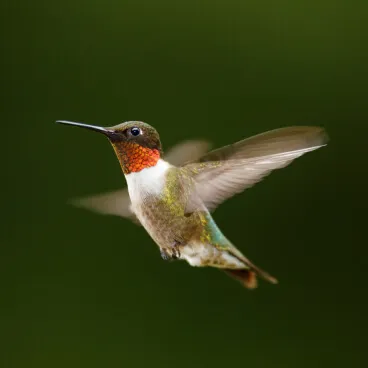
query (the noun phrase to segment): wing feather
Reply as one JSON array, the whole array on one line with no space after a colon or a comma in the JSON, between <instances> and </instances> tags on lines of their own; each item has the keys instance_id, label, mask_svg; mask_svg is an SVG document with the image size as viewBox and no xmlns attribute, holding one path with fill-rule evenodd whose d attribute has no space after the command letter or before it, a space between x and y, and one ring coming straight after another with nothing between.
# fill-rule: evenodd
<instances>
[{"instance_id":1,"label":"wing feather","mask_svg":"<svg viewBox=\"0 0 368 368\"><path fill-rule=\"evenodd\" d=\"M194 177L195 184L193 192L187 206L186 212L190 213L197 209L200 200L208 210L213 210L221 203L232 196L252 186L276 169L282 168L288 165L295 159L306 153L317 149L326 144L326 135L322 128L310 127L293 127L284 128L264 133L208 153L200 159L198 163L190 163L182 168Z\"/></svg>"}]
</instances>

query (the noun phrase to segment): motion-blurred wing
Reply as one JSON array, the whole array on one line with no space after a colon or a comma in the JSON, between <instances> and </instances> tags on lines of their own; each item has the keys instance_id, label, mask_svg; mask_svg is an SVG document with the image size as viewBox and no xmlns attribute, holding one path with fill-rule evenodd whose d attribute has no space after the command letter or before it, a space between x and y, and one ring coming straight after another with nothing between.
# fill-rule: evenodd
<instances>
[{"instance_id":1,"label":"motion-blurred wing","mask_svg":"<svg viewBox=\"0 0 368 368\"><path fill-rule=\"evenodd\" d=\"M214 210L220 203L232 196L254 185L273 170L285 167L295 159L326 144L327 136L322 128L314 127L290 127L271 131L258 135L208 153L200 159L198 163L189 163L182 169L192 175L195 181L195 188L188 201L186 212L190 213L200 205L199 200L210 210Z\"/></svg>"},{"instance_id":2,"label":"motion-blurred wing","mask_svg":"<svg viewBox=\"0 0 368 368\"><path fill-rule=\"evenodd\" d=\"M127 189L120 190L105 193L99 194L88 197L84 197L71 200L70 203L77 207L87 209L101 214L112 215L129 218L136 223L140 224L131 207L131 201ZM196 160L204 154L209 149L209 143L197 140L199 141L187 141L180 143L169 150L165 158L170 163L175 166L179 166L189 161Z\"/></svg>"},{"instance_id":3,"label":"motion-blurred wing","mask_svg":"<svg viewBox=\"0 0 368 368\"><path fill-rule=\"evenodd\" d=\"M135 223L140 224L140 223L131 207L131 203L127 189L125 189L94 195L89 197L85 197L73 199L69 201L72 204L77 207L86 209L98 213L106 215L113 215L122 217L129 218Z\"/></svg>"},{"instance_id":4,"label":"motion-blurred wing","mask_svg":"<svg viewBox=\"0 0 368 368\"><path fill-rule=\"evenodd\" d=\"M181 166L188 162L194 161L198 161L210 148L210 143L205 141L195 140L190 141L185 141L178 144L172 147L164 157L164 159L174 166Z\"/></svg>"}]
</instances>

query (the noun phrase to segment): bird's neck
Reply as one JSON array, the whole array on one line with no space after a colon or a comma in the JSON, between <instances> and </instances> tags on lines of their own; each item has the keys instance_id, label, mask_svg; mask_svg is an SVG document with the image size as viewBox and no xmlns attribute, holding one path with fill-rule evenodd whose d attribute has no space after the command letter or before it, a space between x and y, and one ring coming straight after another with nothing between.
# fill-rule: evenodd
<instances>
[{"instance_id":1,"label":"bird's neck","mask_svg":"<svg viewBox=\"0 0 368 368\"><path fill-rule=\"evenodd\" d=\"M160 158L160 151L157 149L153 149L145 147L133 142L116 142L118 143L113 143L113 147L120 163L122 169L125 175L136 172L139 172L144 169L155 166L158 162Z\"/></svg>"},{"instance_id":2,"label":"bird's neck","mask_svg":"<svg viewBox=\"0 0 368 368\"><path fill-rule=\"evenodd\" d=\"M138 172L132 172L128 174L124 174L127 182L129 194L131 201L133 207L140 205L145 202L148 198L161 197L165 190L165 184L166 186L168 171L174 167L164 160L163 159L159 159L156 165L145 169Z\"/></svg>"}]
</instances>

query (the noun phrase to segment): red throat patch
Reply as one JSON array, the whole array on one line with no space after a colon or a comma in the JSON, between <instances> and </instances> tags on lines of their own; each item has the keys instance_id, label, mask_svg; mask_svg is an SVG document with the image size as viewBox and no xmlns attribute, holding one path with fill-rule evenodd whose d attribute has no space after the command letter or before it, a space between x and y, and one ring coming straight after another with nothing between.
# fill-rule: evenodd
<instances>
[{"instance_id":1,"label":"red throat patch","mask_svg":"<svg viewBox=\"0 0 368 368\"><path fill-rule=\"evenodd\" d=\"M122 168L124 174L128 174L132 172L138 172L146 168L150 167L155 166L160 158L160 154L159 150L145 147L133 142L120 142L113 145L114 149L116 153Z\"/></svg>"}]
</instances>

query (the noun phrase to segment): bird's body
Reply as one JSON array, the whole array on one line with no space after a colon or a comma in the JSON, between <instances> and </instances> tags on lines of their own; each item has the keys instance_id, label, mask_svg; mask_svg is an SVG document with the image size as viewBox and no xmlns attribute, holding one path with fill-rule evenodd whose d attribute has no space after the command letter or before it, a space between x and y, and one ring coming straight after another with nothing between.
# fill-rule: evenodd
<instances>
[{"instance_id":1,"label":"bird's body","mask_svg":"<svg viewBox=\"0 0 368 368\"><path fill-rule=\"evenodd\" d=\"M77 123L61 122L68 124L77 125L100 131L109 137L120 163L128 185L128 193L123 190L77 200L75 204L101 213L118 215L132 218L136 223L141 224L159 247L163 259L184 259L192 266L210 266L222 269L240 281L248 288L253 288L257 285L256 274L275 284L277 280L254 265L225 237L214 221L210 212L221 202L259 181L272 170L286 166L294 159L323 145L324 139L323 131L319 128L307 127L296 127L280 129L247 139L203 155L203 151L206 145L202 142L188 142L167 156L167 161L162 154L161 144L157 132L150 125L140 122L127 122L111 128L102 128L84 125Z\"/></svg>"},{"instance_id":2,"label":"bird's body","mask_svg":"<svg viewBox=\"0 0 368 368\"><path fill-rule=\"evenodd\" d=\"M160 248L163 255L173 258L183 259L193 266L213 266L223 268L244 268L244 263L224 249L230 247L230 243L223 235L213 220L209 212L204 208L200 211L196 211L187 217L185 210L186 200L191 185L187 183L184 187L180 184L185 180L193 180L186 176L182 169L174 166L165 161L160 159L156 166L148 168L139 172L127 174L126 176L132 209L140 222Z\"/></svg>"}]
</instances>

